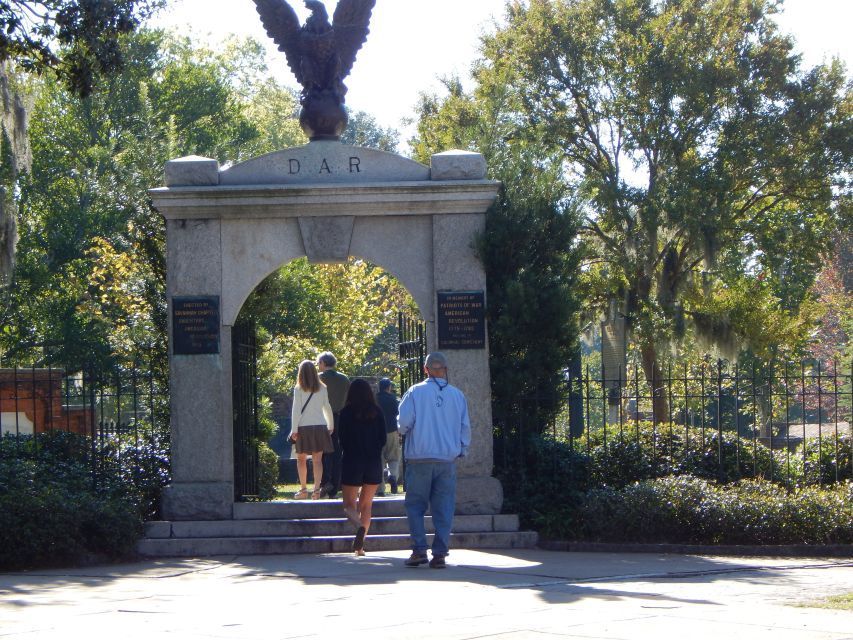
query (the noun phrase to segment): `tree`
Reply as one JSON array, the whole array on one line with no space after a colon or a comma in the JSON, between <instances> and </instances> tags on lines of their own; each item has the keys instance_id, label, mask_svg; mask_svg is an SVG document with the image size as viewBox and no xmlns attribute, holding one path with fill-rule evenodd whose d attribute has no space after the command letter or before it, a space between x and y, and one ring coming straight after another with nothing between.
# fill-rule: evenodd
<instances>
[{"instance_id":1,"label":"tree","mask_svg":"<svg viewBox=\"0 0 853 640\"><path fill-rule=\"evenodd\" d=\"M16 223L16 194L20 175L29 169L29 154L27 148L27 107L16 76L20 72L40 74L50 69L75 92L82 96L90 94L98 75L115 73L122 68L124 61L118 42L119 36L134 31L143 19L164 4L164 0L112 0L105 2L70 0L46 0L39 2L9 0L0 2L0 93L2 97L2 151L0 155L0 172L3 176L0 186L0 287L8 284L14 265L17 238ZM17 66L13 69L10 60Z\"/></svg>"},{"instance_id":2,"label":"tree","mask_svg":"<svg viewBox=\"0 0 853 640\"><path fill-rule=\"evenodd\" d=\"M27 134L27 109L24 98L24 92L15 86L18 80L10 70L10 65L3 60L0 64L0 118L0 288L7 284L14 267L15 248L17 243L17 205L15 196L21 175L29 171L31 159Z\"/></svg>"},{"instance_id":3,"label":"tree","mask_svg":"<svg viewBox=\"0 0 853 640\"><path fill-rule=\"evenodd\" d=\"M789 38L781 34L772 19L777 3L771 0L534 0L507 4L507 24L483 40L483 60L476 73L480 92L512 91L504 117L517 123L511 138L538 142L563 161L563 182L581 199L585 217L582 230L588 243L587 283L590 307L604 310L615 300L640 353L646 378L661 379L662 349L690 331L713 342L729 339L747 347L750 326L738 323L724 303L734 290L753 287L764 297L763 307L771 313L794 314L811 285L834 228L847 211L853 127L851 89L840 61L803 71ZM654 403L657 416L666 416L666 399L660 395Z\"/></svg>"},{"instance_id":4,"label":"tree","mask_svg":"<svg viewBox=\"0 0 853 640\"><path fill-rule=\"evenodd\" d=\"M347 127L341 137L341 143L396 153L399 142L399 132L392 128L382 128L373 116L363 111L353 112L347 109L349 119Z\"/></svg>"},{"instance_id":5,"label":"tree","mask_svg":"<svg viewBox=\"0 0 853 640\"><path fill-rule=\"evenodd\" d=\"M843 260L843 254L850 249L850 237L842 239L835 251L826 257L825 264L813 286L815 297L824 310L814 343L809 350L811 356L821 361L828 367L829 363L850 361L850 337L853 332L853 295L845 285L845 279L849 278L851 267L850 263Z\"/></svg>"},{"instance_id":6,"label":"tree","mask_svg":"<svg viewBox=\"0 0 853 640\"><path fill-rule=\"evenodd\" d=\"M7 356L67 363L87 358L127 354L141 347L151 347L164 359L166 320L164 236L163 218L150 207L147 190L161 182L164 162L179 155L197 154L218 157L223 163L236 156L258 136L258 131L245 115L245 105L234 84L234 64L255 65L251 44L225 64L209 51L192 49L185 40L167 39L162 33L141 31L119 42L126 64L123 73L106 79L85 99L68 91L56 78L45 76L36 83L37 92L30 129L34 168L21 189L20 251L14 286L8 289L9 303L1 308L5 332L1 338Z\"/></svg>"},{"instance_id":7,"label":"tree","mask_svg":"<svg viewBox=\"0 0 853 640\"><path fill-rule=\"evenodd\" d=\"M342 264L309 264L306 258L294 261L282 267L264 280L247 300L240 312L240 320L253 320L259 328L262 362L266 373L262 391L267 394L292 389L299 361L307 358L311 359L324 350L331 350L339 360L341 369L351 375L387 375L392 373L396 358L396 345L386 345L386 335L395 327L398 309L417 314L416 305L404 287L383 269L357 258L353 258Z\"/></svg>"},{"instance_id":8,"label":"tree","mask_svg":"<svg viewBox=\"0 0 853 640\"><path fill-rule=\"evenodd\" d=\"M23 71L41 74L50 69L74 91L84 96L91 92L97 75L113 73L121 69L124 61L118 41L120 36L134 31L151 13L165 4L164 0L113 0L98 2L87 0L44 0L36 2L21 0L0 1L0 61L14 59Z\"/></svg>"},{"instance_id":9,"label":"tree","mask_svg":"<svg viewBox=\"0 0 853 640\"><path fill-rule=\"evenodd\" d=\"M423 95L420 102L417 136L411 142L415 159L427 163L433 153L455 148L479 151L485 156L490 176L504 184L497 201L486 214L486 228L477 246L487 275L487 301L493 406L497 423L520 413L532 428L544 431L562 409L568 369L576 353L578 332L576 321L578 310L577 282L579 254L575 247L578 217L574 202L560 179L561 165L559 158L534 140L523 140L514 134L518 123L511 117L509 84L480 85L473 95L466 94L458 77L444 80L447 96Z\"/></svg>"}]
</instances>

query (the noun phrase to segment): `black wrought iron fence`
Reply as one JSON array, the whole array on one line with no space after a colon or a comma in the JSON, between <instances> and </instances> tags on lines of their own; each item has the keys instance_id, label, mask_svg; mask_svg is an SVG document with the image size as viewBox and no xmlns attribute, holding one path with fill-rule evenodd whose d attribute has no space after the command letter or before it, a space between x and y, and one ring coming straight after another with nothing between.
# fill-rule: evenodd
<instances>
[{"instance_id":1,"label":"black wrought iron fence","mask_svg":"<svg viewBox=\"0 0 853 640\"><path fill-rule=\"evenodd\" d=\"M638 368L629 366L623 376L609 377L606 372L587 370L579 377L567 380L565 391L559 398L530 397L495 404L496 467L518 474L547 472L547 467L563 468L569 459L577 467L570 475L576 482L623 482L678 473L689 473L725 482L747 477L764 477L789 485L835 482L853 478L853 458L851 454L853 390L849 365L812 363L733 366L721 361L666 369L660 380L648 381ZM571 398L583 402L582 425L571 425L568 408ZM557 405L559 411L542 410Z\"/></svg>"},{"instance_id":2,"label":"black wrought iron fence","mask_svg":"<svg viewBox=\"0 0 853 640\"><path fill-rule=\"evenodd\" d=\"M61 463L63 457L89 465L93 484L97 486L106 474L119 475L129 482L162 486L169 480L169 421L168 392L161 376L156 375L148 360L139 359L108 368L91 366L0 366L0 456L7 458L50 458Z\"/></svg>"},{"instance_id":3,"label":"black wrought iron fence","mask_svg":"<svg viewBox=\"0 0 853 640\"><path fill-rule=\"evenodd\" d=\"M422 321L411 318L402 312L398 312L398 353L401 367L399 371L399 393L403 394L411 386L422 380L424 376L423 370L426 354L426 340L425 327Z\"/></svg>"}]
</instances>

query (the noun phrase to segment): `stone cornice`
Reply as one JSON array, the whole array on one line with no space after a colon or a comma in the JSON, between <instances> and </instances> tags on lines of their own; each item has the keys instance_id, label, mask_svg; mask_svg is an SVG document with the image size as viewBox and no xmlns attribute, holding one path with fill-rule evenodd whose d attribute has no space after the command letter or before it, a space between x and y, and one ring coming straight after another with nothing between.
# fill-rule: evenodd
<instances>
[{"instance_id":1,"label":"stone cornice","mask_svg":"<svg viewBox=\"0 0 853 640\"><path fill-rule=\"evenodd\" d=\"M497 195L500 183L492 180L450 180L440 181L312 185L236 185L167 187L149 190L155 208L167 219L206 219L279 218L333 215L364 216L437 215L446 214L482 214L492 203Z\"/></svg>"}]
</instances>

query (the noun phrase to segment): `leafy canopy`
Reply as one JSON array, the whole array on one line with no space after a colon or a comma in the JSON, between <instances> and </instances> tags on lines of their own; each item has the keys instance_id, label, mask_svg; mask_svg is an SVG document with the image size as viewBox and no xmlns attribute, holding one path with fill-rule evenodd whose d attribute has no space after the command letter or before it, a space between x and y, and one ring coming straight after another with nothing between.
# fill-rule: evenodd
<instances>
[{"instance_id":1,"label":"leafy canopy","mask_svg":"<svg viewBox=\"0 0 853 640\"><path fill-rule=\"evenodd\" d=\"M126 63L123 73L107 78L84 99L49 74L34 81L36 97L29 124L34 168L21 190L19 259L13 282L0 311L4 329L0 344L5 356L27 362L42 357L69 364L88 357L130 354L136 349L153 347L164 355L166 322L164 225L162 217L150 207L147 190L161 182L164 163L175 157L193 154L215 157L224 163L258 147L259 128L249 116L264 110L257 104L277 88L264 82L264 91L252 89L262 82L261 48L251 42L235 43L228 56L192 46L187 39L169 37L159 32L142 31L120 39L119 45ZM290 94L276 92L282 100Z\"/></svg>"},{"instance_id":2,"label":"leafy canopy","mask_svg":"<svg viewBox=\"0 0 853 640\"><path fill-rule=\"evenodd\" d=\"M535 139L519 139L514 133L518 123L509 115L511 96L506 83L478 87L474 94L466 94L458 78L445 79L446 96L423 95L420 102L417 137L411 141L415 159L428 163L430 154L456 148L482 152L486 160L490 177L501 181L503 186L495 205L487 212L485 228L477 247L487 275L487 308L493 405L499 423L522 400L536 399L536 416L525 416L543 430L560 410L566 381L565 372L576 353L578 301L576 293L579 255L575 247L578 217L574 201L560 180L561 160Z\"/></svg>"},{"instance_id":3,"label":"leafy canopy","mask_svg":"<svg viewBox=\"0 0 853 640\"><path fill-rule=\"evenodd\" d=\"M43 0L34 2L21 0L5 0L0 2L0 61L12 59L25 71L39 73L51 70L78 94L86 96L91 92L98 74L115 72L121 68L124 62L118 37L132 32L154 11L165 4L165 0Z\"/></svg>"},{"instance_id":4,"label":"leafy canopy","mask_svg":"<svg viewBox=\"0 0 853 640\"><path fill-rule=\"evenodd\" d=\"M808 332L795 331L796 315L819 268L820 258L848 211L853 129L851 87L840 61L803 71L789 37L781 34L772 19L778 3L771 0L534 0L508 3L506 24L482 42L483 60L476 73L480 93L506 95L502 118L516 125L505 139L536 142L561 159L563 183L579 198L585 215L582 231L587 242L588 308L602 312L615 302L643 353L647 371L661 356L660 347L692 331L772 352L782 346L801 346ZM730 314L732 292L748 288L779 330L759 345L750 314Z\"/></svg>"}]
</instances>

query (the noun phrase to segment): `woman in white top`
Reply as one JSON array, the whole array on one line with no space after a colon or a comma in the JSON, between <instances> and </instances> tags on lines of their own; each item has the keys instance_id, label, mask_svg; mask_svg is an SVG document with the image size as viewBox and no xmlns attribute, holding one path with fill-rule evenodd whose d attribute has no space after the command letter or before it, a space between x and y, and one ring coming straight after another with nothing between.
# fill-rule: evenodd
<instances>
[{"instance_id":1,"label":"woman in white top","mask_svg":"<svg viewBox=\"0 0 853 640\"><path fill-rule=\"evenodd\" d=\"M297 458L297 468L301 489L294 494L294 499L304 499L310 496L319 500L323 467L322 458L324 452L331 453L334 449L330 435L334 429L334 417L329 401L326 387L320 379L313 361L304 360L299 364L297 384L294 388L291 421L292 426L289 438L296 448ZM314 489L311 495L307 489L307 457L310 453L313 463Z\"/></svg>"}]
</instances>

